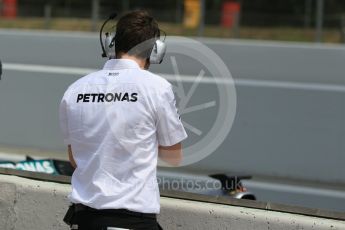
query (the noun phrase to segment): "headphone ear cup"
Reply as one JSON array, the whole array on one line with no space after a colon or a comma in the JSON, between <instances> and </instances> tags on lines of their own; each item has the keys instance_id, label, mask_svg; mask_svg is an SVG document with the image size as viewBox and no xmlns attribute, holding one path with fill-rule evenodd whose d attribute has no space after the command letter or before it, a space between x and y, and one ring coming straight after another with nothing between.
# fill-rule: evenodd
<instances>
[{"instance_id":1,"label":"headphone ear cup","mask_svg":"<svg viewBox=\"0 0 345 230\"><path fill-rule=\"evenodd\" d=\"M115 48L115 35L109 34L110 35L106 36L104 44L105 44L105 45L104 49L105 47L106 54L108 58L114 58L116 57Z\"/></svg>"},{"instance_id":2,"label":"headphone ear cup","mask_svg":"<svg viewBox=\"0 0 345 230\"><path fill-rule=\"evenodd\" d=\"M155 42L149 58L150 64L160 64L162 62L166 52L166 45L163 41L159 40L156 40Z\"/></svg>"}]
</instances>

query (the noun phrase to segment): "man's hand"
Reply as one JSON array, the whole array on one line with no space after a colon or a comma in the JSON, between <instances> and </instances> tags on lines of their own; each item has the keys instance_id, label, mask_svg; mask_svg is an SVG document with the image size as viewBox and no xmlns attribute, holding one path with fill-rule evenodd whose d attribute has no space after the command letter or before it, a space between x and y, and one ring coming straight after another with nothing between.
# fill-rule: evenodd
<instances>
[{"instance_id":1,"label":"man's hand","mask_svg":"<svg viewBox=\"0 0 345 230\"><path fill-rule=\"evenodd\" d=\"M183 144L179 143L172 146L159 146L158 150L159 156L160 159L170 164L170 165L177 166L181 163L182 159L182 145Z\"/></svg>"}]
</instances>

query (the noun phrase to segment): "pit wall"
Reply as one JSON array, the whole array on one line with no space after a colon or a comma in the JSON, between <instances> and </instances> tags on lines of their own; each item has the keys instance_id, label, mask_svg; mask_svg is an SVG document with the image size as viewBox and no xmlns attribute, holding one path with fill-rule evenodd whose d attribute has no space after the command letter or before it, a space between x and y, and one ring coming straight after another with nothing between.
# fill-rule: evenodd
<instances>
[{"instance_id":1,"label":"pit wall","mask_svg":"<svg viewBox=\"0 0 345 230\"><path fill-rule=\"evenodd\" d=\"M186 230L192 229L203 230L219 230L217 229L241 230L282 229L286 230L299 229L309 230L337 229L341 230L345 229L345 221L333 220L279 212L208 203L161 197L161 212L159 216L159 221L164 229L173 230L177 229ZM26 179L15 176L0 175L0 230L24 230L28 229L43 230L69 230L68 226L64 224L62 220L69 204L67 196L70 190L70 185Z\"/></svg>"}]
</instances>

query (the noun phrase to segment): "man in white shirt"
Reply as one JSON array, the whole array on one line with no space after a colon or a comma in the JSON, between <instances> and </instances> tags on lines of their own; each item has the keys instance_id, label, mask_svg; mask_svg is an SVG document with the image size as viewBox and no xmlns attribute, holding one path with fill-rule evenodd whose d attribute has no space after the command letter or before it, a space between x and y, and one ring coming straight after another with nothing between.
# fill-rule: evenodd
<instances>
[{"instance_id":1,"label":"man in white shirt","mask_svg":"<svg viewBox=\"0 0 345 230\"><path fill-rule=\"evenodd\" d=\"M157 161L158 157L171 164L178 165L182 157L181 143L187 136L177 111L171 84L161 77L147 71L156 40L161 35L157 23L146 11L134 11L123 16L117 23L115 42L116 58L108 60L102 70L88 75L78 80L67 89L60 104L60 125L68 151L71 163L75 168L72 178L72 191L68 198L74 204L71 208L74 214L71 223L72 229L112 229L116 228L129 229L159 229L156 217L160 210L159 199L159 191L156 176ZM139 44L153 40L152 44L147 50L135 49Z\"/></svg>"}]
</instances>

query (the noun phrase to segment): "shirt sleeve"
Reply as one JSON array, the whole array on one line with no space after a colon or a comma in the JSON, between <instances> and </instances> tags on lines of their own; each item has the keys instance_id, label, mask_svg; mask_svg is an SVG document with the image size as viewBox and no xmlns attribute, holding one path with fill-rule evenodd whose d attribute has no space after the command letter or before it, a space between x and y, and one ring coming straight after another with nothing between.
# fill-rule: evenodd
<instances>
[{"instance_id":1,"label":"shirt sleeve","mask_svg":"<svg viewBox=\"0 0 345 230\"><path fill-rule=\"evenodd\" d=\"M161 146L171 146L176 144L187 138L187 134L183 126L180 116L176 107L176 101L172 89L171 85L166 89L165 89L160 98L158 108L157 128L157 132L158 144Z\"/></svg>"},{"instance_id":2,"label":"shirt sleeve","mask_svg":"<svg viewBox=\"0 0 345 230\"><path fill-rule=\"evenodd\" d=\"M70 145L71 143L69 139L68 125L67 108L67 103L64 96L64 98L61 101L59 108L59 117L60 129L63 137L63 141L65 145Z\"/></svg>"}]
</instances>

